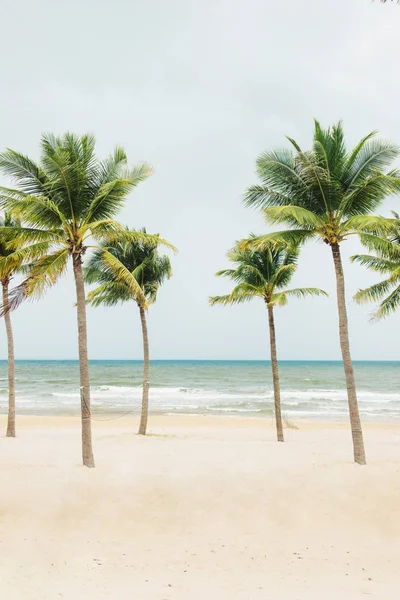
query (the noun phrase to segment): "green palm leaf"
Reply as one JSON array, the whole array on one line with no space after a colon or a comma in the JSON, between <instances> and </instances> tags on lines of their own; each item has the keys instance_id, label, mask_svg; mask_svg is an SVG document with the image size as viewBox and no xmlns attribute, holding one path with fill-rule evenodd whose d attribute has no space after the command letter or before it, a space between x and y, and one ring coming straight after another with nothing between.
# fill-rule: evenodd
<instances>
[{"instance_id":1,"label":"green palm leaf","mask_svg":"<svg viewBox=\"0 0 400 600\"><path fill-rule=\"evenodd\" d=\"M291 233L281 232L268 235L268 243L273 240L284 243L303 243L311 237L320 237L330 245L342 242L347 232L363 233L365 222L360 218L369 214L391 194L400 192L400 178L398 170L389 170L390 164L400 153L399 147L395 144L374 138L375 132L370 133L361 140L352 151L348 152L345 145L343 127L340 122L325 130L316 120L311 151L303 151L295 141L288 137L295 151L285 150L264 152L257 158L257 173L261 183L249 187L244 199L245 205L264 209L268 222L272 224L282 223L289 226ZM302 230L308 233L294 235L294 230Z\"/></svg>"},{"instance_id":2,"label":"green palm leaf","mask_svg":"<svg viewBox=\"0 0 400 600\"><path fill-rule=\"evenodd\" d=\"M393 290L391 294L384 299L379 306L377 311L373 316L373 320L377 321L388 316L394 312L399 308L400 304L400 285Z\"/></svg>"},{"instance_id":3,"label":"green palm leaf","mask_svg":"<svg viewBox=\"0 0 400 600\"><path fill-rule=\"evenodd\" d=\"M158 247L164 244L165 240L156 235L148 234L145 230L139 231L129 230L125 228L123 234L117 238L103 242L90 258L87 266L84 270L85 281L92 284L96 283L100 285L88 294L88 302L94 306L105 305L110 306L129 300L134 301L140 306L146 307L156 300L159 286L172 275L171 266L169 258L158 253Z\"/></svg>"},{"instance_id":4,"label":"green palm leaf","mask_svg":"<svg viewBox=\"0 0 400 600\"><path fill-rule=\"evenodd\" d=\"M140 285L132 274L121 261L105 248L101 250L101 259L103 264L103 268L105 269L109 268L117 283L125 285L128 290L137 303L146 307L146 299Z\"/></svg>"},{"instance_id":5,"label":"green palm leaf","mask_svg":"<svg viewBox=\"0 0 400 600\"><path fill-rule=\"evenodd\" d=\"M108 218L120 210L126 197L131 191L136 186L150 176L151 172L151 167L145 163L142 165L130 171L125 179L117 179L104 183L100 188L97 194L91 203L86 220L86 222L95 221Z\"/></svg>"},{"instance_id":6,"label":"green palm leaf","mask_svg":"<svg viewBox=\"0 0 400 600\"><path fill-rule=\"evenodd\" d=\"M258 236L252 235L245 240L240 240L233 249L228 252L228 258L234 265L234 269L226 269L218 271L216 275L229 278L237 284L229 294L211 297L209 301L211 305L226 305L246 302L255 297L261 297L267 305L275 305L284 306L290 294L299 296L310 294L321 295L326 293L314 288L307 288L289 291L283 289L291 280L296 270L298 251L296 247L285 244L272 243L264 245L262 249L257 249Z\"/></svg>"},{"instance_id":7,"label":"green palm leaf","mask_svg":"<svg viewBox=\"0 0 400 600\"><path fill-rule=\"evenodd\" d=\"M265 209L264 214L268 223L273 224L286 224L292 227L301 228L307 227L305 228L312 230L317 229L323 225L323 220L313 212L301 207L295 206L275 206Z\"/></svg>"},{"instance_id":8,"label":"green palm leaf","mask_svg":"<svg viewBox=\"0 0 400 600\"><path fill-rule=\"evenodd\" d=\"M86 250L85 241L90 237L100 244L103 240L110 244L116 240L136 235L137 241L143 235L139 232L128 234L126 229L112 218L122 205L131 190L150 175L151 169L146 163L132 168L128 166L125 151L117 147L112 155L102 162L95 156L95 138L90 133L79 137L69 132L60 137L44 133L41 142L41 159L39 165L18 152L7 150L0 154L0 169L6 176L10 176L17 184L17 188L4 187L0 188L0 208L11 212L24 221L24 226L17 229L0 227L0 236L6 244L11 239L18 251L13 258L32 262L43 253L59 257L55 262L44 260L31 278L28 273L29 285L23 286L25 295L31 290L44 289L56 280L54 269L59 267L61 276L65 271L64 258L80 253L83 258ZM166 241L154 235L152 243L157 245ZM47 264L49 268L48 276L43 272ZM11 264L11 257L2 265ZM41 276L41 284L37 278L40 270Z\"/></svg>"},{"instance_id":9,"label":"green palm leaf","mask_svg":"<svg viewBox=\"0 0 400 600\"><path fill-rule=\"evenodd\" d=\"M262 251L262 250L272 246L285 246L288 248L294 247L306 242L308 239L312 239L313 233L306 229L301 230L290 230L274 232L264 235L251 237L240 241L240 249L250 249Z\"/></svg>"},{"instance_id":10,"label":"green palm leaf","mask_svg":"<svg viewBox=\"0 0 400 600\"><path fill-rule=\"evenodd\" d=\"M364 233L360 236L360 240L363 246L367 248L369 251L376 252L380 257L395 261L400 259L400 246L397 242L393 242L389 239L378 236L371 234Z\"/></svg>"},{"instance_id":11,"label":"green palm leaf","mask_svg":"<svg viewBox=\"0 0 400 600\"><path fill-rule=\"evenodd\" d=\"M342 223L342 231L345 233L355 233L359 235L362 233L369 233L380 236L388 235L393 229L394 220L380 216L370 215L356 215L358 216L351 217Z\"/></svg>"},{"instance_id":12,"label":"green palm leaf","mask_svg":"<svg viewBox=\"0 0 400 600\"><path fill-rule=\"evenodd\" d=\"M210 305L213 306L219 304L224 306L244 303L249 301L255 297L262 297L259 288L249 283L244 282L234 287L231 293L227 295L210 297L209 300Z\"/></svg>"},{"instance_id":13,"label":"green palm leaf","mask_svg":"<svg viewBox=\"0 0 400 600\"><path fill-rule=\"evenodd\" d=\"M327 297L329 295L325 291L318 288L293 288L295 289L285 290L284 293L287 296L293 296L300 299L304 298L308 296L323 296Z\"/></svg>"},{"instance_id":14,"label":"green palm leaf","mask_svg":"<svg viewBox=\"0 0 400 600\"><path fill-rule=\"evenodd\" d=\"M362 265L374 271L381 273L391 273L398 268L398 263L386 259L382 257L375 256L369 255L354 255L349 259L353 262L357 262Z\"/></svg>"},{"instance_id":15,"label":"green palm leaf","mask_svg":"<svg viewBox=\"0 0 400 600\"><path fill-rule=\"evenodd\" d=\"M375 302L380 300L390 291L393 286L392 282L388 279L371 286L365 289L360 289L354 296L355 301L359 304L370 302Z\"/></svg>"}]
</instances>

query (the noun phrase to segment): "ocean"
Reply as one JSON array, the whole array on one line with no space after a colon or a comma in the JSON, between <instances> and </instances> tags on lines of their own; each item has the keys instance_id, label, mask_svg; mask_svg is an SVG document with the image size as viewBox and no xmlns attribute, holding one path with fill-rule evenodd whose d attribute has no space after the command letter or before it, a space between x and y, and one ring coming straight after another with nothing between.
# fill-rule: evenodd
<instances>
[{"instance_id":1,"label":"ocean","mask_svg":"<svg viewBox=\"0 0 400 600\"><path fill-rule=\"evenodd\" d=\"M268 361L169 361L152 361L150 381L150 408L152 413L165 414L201 414L269 417L273 415L273 394L271 368ZM324 419L339 420L347 418L347 402L342 362L312 361L280 361L280 368L282 411L289 419ZM79 389L79 369L77 361L27 361L16 361L16 383L17 409L19 414L80 414ZM90 361L93 418L100 420L138 413L140 409L142 368L142 361L100 361ZM391 420L400 418L400 362L367 362L355 361L354 365L361 415L368 420ZM0 360L0 413L7 411L7 362Z\"/></svg>"}]
</instances>

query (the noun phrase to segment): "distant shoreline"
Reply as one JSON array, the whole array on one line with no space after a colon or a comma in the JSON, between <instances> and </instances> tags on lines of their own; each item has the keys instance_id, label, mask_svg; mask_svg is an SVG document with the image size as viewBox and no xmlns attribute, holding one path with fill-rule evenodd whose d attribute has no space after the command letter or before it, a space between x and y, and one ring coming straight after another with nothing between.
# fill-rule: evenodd
<instances>
[{"instance_id":1,"label":"distant shoreline","mask_svg":"<svg viewBox=\"0 0 400 600\"><path fill-rule=\"evenodd\" d=\"M240 364L270 364L270 360L264 359L172 359L153 359L149 362L153 364L184 363L196 363L229 364L233 363ZM278 364L334 364L341 365L343 360L301 359L281 359ZM78 359L63 359L15 359L15 363L39 363L43 362L48 363L79 363ZM89 363L97 364L102 363L127 363L140 364L144 361L140 359L89 359ZM381 364L400 365L400 360L360 360L352 360L353 364ZM7 364L7 359L0 359L0 364Z\"/></svg>"}]
</instances>

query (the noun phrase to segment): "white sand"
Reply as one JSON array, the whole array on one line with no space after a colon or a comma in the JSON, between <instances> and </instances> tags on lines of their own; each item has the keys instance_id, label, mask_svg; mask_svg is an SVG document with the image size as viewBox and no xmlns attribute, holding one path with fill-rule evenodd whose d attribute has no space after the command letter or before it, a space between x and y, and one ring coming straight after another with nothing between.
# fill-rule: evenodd
<instances>
[{"instance_id":1,"label":"white sand","mask_svg":"<svg viewBox=\"0 0 400 600\"><path fill-rule=\"evenodd\" d=\"M215 600L353 600L362 599L397 600L400 596L400 425L366 425L365 434L369 465L363 468L353 464L348 425L298 423L300 431L286 431L287 443L276 444L271 421L201 417L162 417L151 419L151 436L142 439L133 434L137 422L130 419L95 422L94 439L97 468L91 471L80 466L80 425L78 419L27 417L19 419L19 436L16 440L0 438L0 598L6 600Z\"/></svg>"}]
</instances>

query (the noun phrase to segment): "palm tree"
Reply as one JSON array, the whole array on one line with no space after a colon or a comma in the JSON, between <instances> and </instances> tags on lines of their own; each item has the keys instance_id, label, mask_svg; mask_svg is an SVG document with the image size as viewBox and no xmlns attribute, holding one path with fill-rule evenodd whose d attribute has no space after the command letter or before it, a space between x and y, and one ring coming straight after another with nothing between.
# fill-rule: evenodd
<instances>
[{"instance_id":1,"label":"palm tree","mask_svg":"<svg viewBox=\"0 0 400 600\"><path fill-rule=\"evenodd\" d=\"M9 149L0 154L0 168L4 174L13 178L17 185L16 189L0 188L1 201L0 206L13 214L22 216L26 226L18 230L8 227L0 228L0 235L12 236L18 234L18 242L27 246L38 243L49 244L46 254L36 261L26 280L10 293L8 307L3 307L3 314L16 307L26 297L39 296L65 273L70 259L72 260L76 291L79 351L83 465L94 468L91 429L90 388L89 379L86 318L86 303L82 267L83 259L91 237L95 242L109 236L126 235L119 224L112 219L122 206L129 192L150 174L150 167L146 164L129 169L125 152L117 147L112 155L105 160L99 160L95 154L95 138L89 134L80 137L69 132L61 137L56 137L51 134L43 135L41 141L41 159L39 164L19 153ZM115 260L111 254L104 250L104 260Z\"/></svg>"},{"instance_id":2,"label":"palm tree","mask_svg":"<svg viewBox=\"0 0 400 600\"><path fill-rule=\"evenodd\" d=\"M272 151L261 154L257 161L257 171L262 184L250 187L246 193L245 202L247 206L258 207L264 210L265 217L270 224L285 224L290 226L289 230L269 234L249 241L256 249L272 241L300 244L317 237L331 248L336 278L340 342L346 382L355 461L360 465L366 462L361 422L359 414L354 375L350 352L344 276L339 245L351 235L362 235L367 237L373 233L386 232L388 225L387 219L370 215L388 195L400 190L400 179L397 171L385 171L399 153L398 146L386 141L374 140L375 132L370 133L361 140L351 152L346 150L342 122L324 130L316 120L311 151L303 151L294 139L288 138L294 148L294 152L289 150Z\"/></svg>"},{"instance_id":3,"label":"palm tree","mask_svg":"<svg viewBox=\"0 0 400 600\"><path fill-rule=\"evenodd\" d=\"M364 240L364 244L370 250L375 252L375 255L368 255L362 254L351 256L351 262L357 262L373 271L386 276L384 280L377 283L365 289L359 290L354 297L358 304L381 301L377 310L373 315L372 319L376 321L386 317L397 310L400 304L400 217L397 212L392 211L392 227L390 232L386 238L382 238L378 236L371 236Z\"/></svg>"},{"instance_id":4,"label":"palm tree","mask_svg":"<svg viewBox=\"0 0 400 600\"><path fill-rule=\"evenodd\" d=\"M167 256L158 255L158 242L152 238L144 239L140 242L124 241L116 241L110 245L104 244L102 248L94 252L84 270L84 275L86 283L96 283L100 285L88 294L88 302L93 306L111 306L128 301L135 301L139 309L142 330L144 363L141 416L138 434L146 435L148 418L149 400L149 345L146 315L148 307L156 301L159 288L162 283L172 275L170 260ZM107 247L115 259L115 263L110 265L109 261L105 261L103 249ZM128 275L121 280L120 273L123 268ZM127 284L128 276L131 280L130 285ZM133 235L137 232L127 230ZM141 234L147 235L144 229Z\"/></svg>"},{"instance_id":5,"label":"palm tree","mask_svg":"<svg viewBox=\"0 0 400 600\"><path fill-rule=\"evenodd\" d=\"M9 285L14 276L25 272L26 268L25 261L38 256L46 250L46 245L40 244L32 245L29 250L20 248L18 243L19 229L21 225L20 221L11 217L11 215L6 213L0 220L0 228L12 228L14 235L6 236L0 242L0 279L2 287L3 304L6 309L4 316L6 329L8 352L8 415L6 437L15 437L16 433L15 381L14 345L11 318L7 309L9 301Z\"/></svg>"},{"instance_id":6,"label":"palm tree","mask_svg":"<svg viewBox=\"0 0 400 600\"><path fill-rule=\"evenodd\" d=\"M210 305L218 304L225 305L237 304L249 301L256 297L261 298L265 303L268 313L270 340L270 348L274 393L274 402L277 436L278 441L284 442L280 398L280 389L274 317L274 306L285 306L291 296L302 298L309 295L327 295L324 291L314 288L305 288L285 289L291 280L295 272L297 264L298 251L295 247L290 248L285 245L274 244L261 250L241 249L241 241L228 253L229 260L235 264L235 268L218 271L216 275L228 277L237 284L229 295L210 297ZM250 240L255 238L251 235Z\"/></svg>"}]
</instances>

